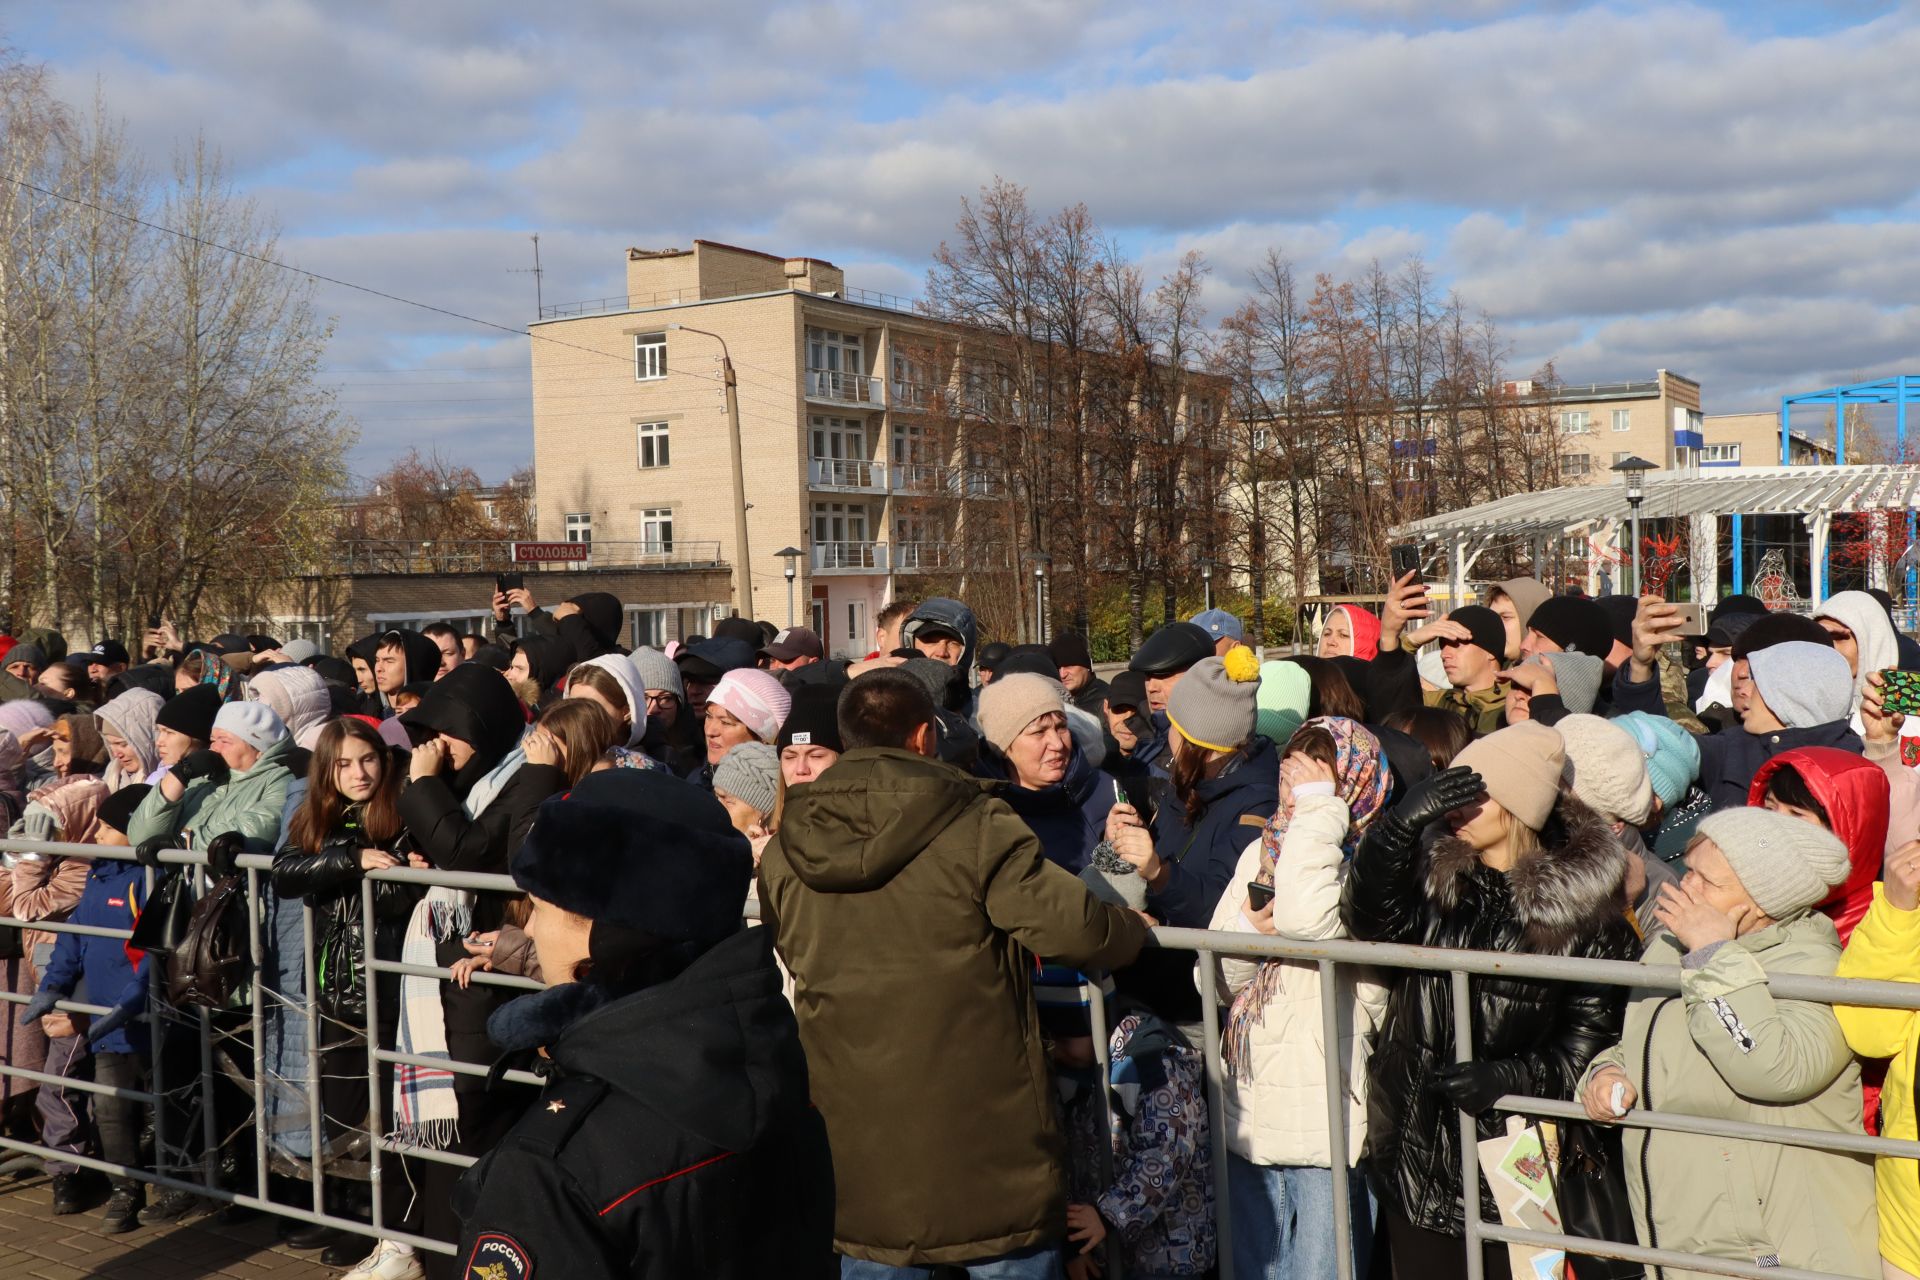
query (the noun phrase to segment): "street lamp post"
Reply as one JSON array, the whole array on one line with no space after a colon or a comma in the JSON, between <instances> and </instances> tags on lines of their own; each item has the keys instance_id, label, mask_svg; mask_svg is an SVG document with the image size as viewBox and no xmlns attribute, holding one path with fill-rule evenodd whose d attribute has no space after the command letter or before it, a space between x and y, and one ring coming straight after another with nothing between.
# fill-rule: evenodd
<instances>
[{"instance_id":1,"label":"street lamp post","mask_svg":"<svg viewBox=\"0 0 1920 1280\"><path fill-rule=\"evenodd\" d=\"M782 558L785 563L783 572L787 585L788 600L787 627L793 627L795 618L795 607L794 592L797 573L796 560L805 553L791 545L775 553L777 557Z\"/></svg>"},{"instance_id":2,"label":"street lamp post","mask_svg":"<svg viewBox=\"0 0 1920 1280\"><path fill-rule=\"evenodd\" d=\"M1632 583L1631 593L1637 597L1641 592L1641 550L1639 510L1644 497L1645 472L1657 469L1657 464L1636 456L1631 456L1612 466L1611 470L1621 475L1626 497L1630 510L1630 562Z\"/></svg>"},{"instance_id":3,"label":"street lamp post","mask_svg":"<svg viewBox=\"0 0 1920 1280\"><path fill-rule=\"evenodd\" d=\"M1213 562L1210 558L1201 562L1201 574L1203 581L1204 608L1210 611L1213 607L1211 592L1211 582L1213 570Z\"/></svg>"},{"instance_id":4,"label":"street lamp post","mask_svg":"<svg viewBox=\"0 0 1920 1280\"><path fill-rule=\"evenodd\" d=\"M1036 643L1044 645L1047 641L1045 590L1046 567L1050 564L1050 556L1045 553L1034 552L1027 555L1034 565L1035 614L1034 633Z\"/></svg>"},{"instance_id":5,"label":"street lamp post","mask_svg":"<svg viewBox=\"0 0 1920 1280\"><path fill-rule=\"evenodd\" d=\"M721 345L725 402L729 426L729 437L734 487L733 500L736 546L739 563L735 566L737 606L741 617L752 619L754 615L744 480L741 433L737 394L737 380L725 339L713 332L670 322L664 328L713 337Z\"/></svg>"}]
</instances>

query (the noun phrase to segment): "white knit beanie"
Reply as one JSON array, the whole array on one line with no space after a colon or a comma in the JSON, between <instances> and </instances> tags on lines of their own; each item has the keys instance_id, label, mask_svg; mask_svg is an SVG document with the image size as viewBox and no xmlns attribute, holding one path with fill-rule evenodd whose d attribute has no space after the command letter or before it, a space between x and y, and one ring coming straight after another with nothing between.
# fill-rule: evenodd
<instances>
[{"instance_id":1,"label":"white knit beanie","mask_svg":"<svg viewBox=\"0 0 1920 1280\"><path fill-rule=\"evenodd\" d=\"M1824 901L1832 887L1843 883L1852 871L1848 850L1834 834L1813 823L1760 807L1726 808L1702 820L1696 832L1712 841L1722 852L1742 884L1763 912L1776 920L1785 920Z\"/></svg>"},{"instance_id":2,"label":"white knit beanie","mask_svg":"<svg viewBox=\"0 0 1920 1280\"><path fill-rule=\"evenodd\" d=\"M1064 712L1067 703L1064 688L1059 682L1034 673L1016 673L1000 676L980 691L977 719L983 738L1005 755L1012 741L1020 736L1034 721L1051 712Z\"/></svg>"},{"instance_id":3,"label":"white knit beanie","mask_svg":"<svg viewBox=\"0 0 1920 1280\"><path fill-rule=\"evenodd\" d=\"M1605 719L1588 713L1565 716L1552 727L1561 735L1567 759L1561 779L1573 795L1609 821L1624 821L1636 827L1644 825L1651 814L1654 795L1644 756L1633 734Z\"/></svg>"},{"instance_id":4,"label":"white knit beanie","mask_svg":"<svg viewBox=\"0 0 1920 1280\"><path fill-rule=\"evenodd\" d=\"M224 703L214 718L213 730L224 731L262 752L288 736L282 719L265 703L254 701Z\"/></svg>"}]
</instances>

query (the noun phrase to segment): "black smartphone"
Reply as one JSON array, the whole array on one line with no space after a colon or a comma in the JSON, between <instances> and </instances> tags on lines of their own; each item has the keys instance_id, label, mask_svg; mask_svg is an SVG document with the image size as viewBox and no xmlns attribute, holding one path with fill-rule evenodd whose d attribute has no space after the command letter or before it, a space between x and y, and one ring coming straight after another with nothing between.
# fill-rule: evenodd
<instances>
[{"instance_id":1,"label":"black smartphone","mask_svg":"<svg viewBox=\"0 0 1920 1280\"><path fill-rule=\"evenodd\" d=\"M1421 560L1418 545L1414 543L1399 543L1392 546L1390 551L1392 580L1396 583L1411 573L1419 576L1421 568Z\"/></svg>"},{"instance_id":2,"label":"black smartphone","mask_svg":"<svg viewBox=\"0 0 1920 1280\"><path fill-rule=\"evenodd\" d=\"M524 589L524 572L516 572L510 574L504 573L496 574L496 592L503 594L516 590Z\"/></svg>"},{"instance_id":3,"label":"black smartphone","mask_svg":"<svg viewBox=\"0 0 1920 1280\"><path fill-rule=\"evenodd\" d=\"M162 624L162 619L160 613L148 614L146 625L148 630L158 630Z\"/></svg>"},{"instance_id":4,"label":"black smartphone","mask_svg":"<svg viewBox=\"0 0 1920 1280\"><path fill-rule=\"evenodd\" d=\"M1247 905L1249 910L1257 912L1264 909L1270 905L1274 896L1273 886L1250 880L1247 885Z\"/></svg>"}]
</instances>

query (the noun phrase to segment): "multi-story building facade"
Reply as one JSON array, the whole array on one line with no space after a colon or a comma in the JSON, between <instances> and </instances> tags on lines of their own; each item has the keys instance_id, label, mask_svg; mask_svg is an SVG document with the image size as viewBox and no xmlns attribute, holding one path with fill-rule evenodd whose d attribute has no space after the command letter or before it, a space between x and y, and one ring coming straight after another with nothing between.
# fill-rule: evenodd
<instances>
[{"instance_id":1,"label":"multi-story building facade","mask_svg":"<svg viewBox=\"0 0 1920 1280\"><path fill-rule=\"evenodd\" d=\"M734 606L743 612L741 578L750 582L753 614L778 621L791 620L815 627L833 652L862 654L870 647L875 617L903 578L937 577L964 590L970 574L988 574L1017 591L1025 552L1006 517L984 542L985 512L1017 487L983 431L954 423L996 421L1019 396L988 335L916 312L907 300L848 288L834 265L695 240L692 249L629 250L625 296L548 308L531 330L538 536L563 541L629 540L665 551L688 539L708 543L735 574ZM736 489L726 396L728 362L734 373L744 476ZM735 512L745 506L746 549L737 544Z\"/></svg>"},{"instance_id":2,"label":"multi-story building facade","mask_svg":"<svg viewBox=\"0 0 1920 1280\"><path fill-rule=\"evenodd\" d=\"M1550 408L1551 420L1561 436L1560 476L1566 484L1610 482L1612 465L1638 455L1664 469L1782 466L1778 411L1703 414L1700 384L1668 370L1658 370L1653 381L1558 385L1548 388L1520 382L1511 387L1522 400L1536 395ZM1832 446L1795 431L1789 465L1832 462Z\"/></svg>"}]
</instances>

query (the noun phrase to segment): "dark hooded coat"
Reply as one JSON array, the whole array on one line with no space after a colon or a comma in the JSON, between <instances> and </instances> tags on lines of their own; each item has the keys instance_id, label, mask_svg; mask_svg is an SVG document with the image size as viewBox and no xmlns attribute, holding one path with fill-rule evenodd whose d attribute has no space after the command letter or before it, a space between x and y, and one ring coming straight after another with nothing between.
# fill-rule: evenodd
<instances>
[{"instance_id":1,"label":"dark hooded coat","mask_svg":"<svg viewBox=\"0 0 1920 1280\"><path fill-rule=\"evenodd\" d=\"M1631 960L1640 952L1623 890L1628 855L1599 815L1564 795L1548 818L1539 849L1505 873L1487 867L1469 845L1449 835L1434 843L1429 854L1398 822L1374 823L1360 842L1343 891L1342 918L1354 939L1484 951ZM1454 1018L1448 972L1401 971L1394 980L1368 1069L1368 1136L1364 1158L1377 1196L1416 1228L1457 1236L1464 1234L1459 1112L1431 1083L1435 1069L1455 1061ZM1475 975L1470 982L1475 1061L1515 1060L1525 1065L1532 1096L1569 1100L1590 1059L1619 1040L1626 993L1622 988ZM1504 1116L1491 1110L1477 1118L1481 1140L1504 1133ZM1500 1220L1490 1189L1483 1186L1482 1219Z\"/></svg>"},{"instance_id":2,"label":"dark hooded coat","mask_svg":"<svg viewBox=\"0 0 1920 1280\"><path fill-rule=\"evenodd\" d=\"M890 748L848 751L821 779L791 789L781 830L764 852L759 874L762 914L795 981L794 1003L817 1104L831 1138L837 1199L836 1248L849 1256L897 1266L971 1262L1062 1240L1065 1230L1063 1148L1033 990L1036 954L1075 967L1113 968L1134 959L1147 933L1137 914L1098 902L1077 878L1047 860L1036 837L987 783L934 760Z\"/></svg>"},{"instance_id":3,"label":"dark hooded coat","mask_svg":"<svg viewBox=\"0 0 1920 1280\"><path fill-rule=\"evenodd\" d=\"M716 945L671 981L595 1006L591 987L562 986L502 1009L500 1024L551 1015L562 1026L530 1029L530 1041L549 1045L553 1076L502 1142L464 1177L459 1192L462 1275L551 1276L579 1280L819 1278L839 1275L832 1249L834 1179L822 1114L809 1106L808 1067L773 958L771 930L749 928Z\"/></svg>"}]
</instances>

